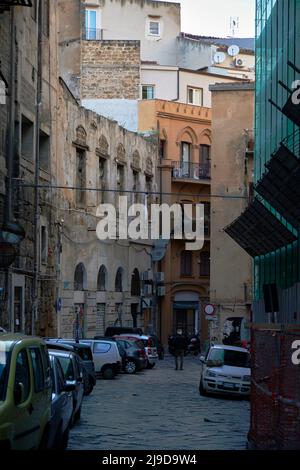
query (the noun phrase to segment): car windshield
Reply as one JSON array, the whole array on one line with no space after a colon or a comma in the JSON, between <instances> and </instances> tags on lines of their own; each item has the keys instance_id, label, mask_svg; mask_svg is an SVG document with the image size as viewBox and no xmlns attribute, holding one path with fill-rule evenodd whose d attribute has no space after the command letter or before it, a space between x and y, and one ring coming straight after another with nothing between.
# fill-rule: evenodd
<instances>
[{"instance_id":1,"label":"car windshield","mask_svg":"<svg viewBox=\"0 0 300 470\"><path fill-rule=\"evenodd\" d=\"M208 359L209 361L218 362L228 366L242 367L249 368L250 366L250 354L247 352L217 348L212 348L209 354Z\"/></svg>"},{"instance_id":2,"label":"car windshield","mask_svg":"<svg viewBox=\"0 0 300 470\"><path fill-rule=\"evenodd\" d=\"M4 342L0 342L0 401L4 401L6 397L7 383L8 374L9 366L10 352L6 350L5 344Z\"/></svg>"},{"instance_id":3,"label":"car windshield","mask_svg":"<svg viewBox=\"0 0 300 470\"><path fill-rule=\"evenodd\" d=\"M72 363L72 360L68 357L59 356L58 358L60 363L63 370L64 376L66 380L75 380L73 367Z\"/></svg>"}]
</instances>

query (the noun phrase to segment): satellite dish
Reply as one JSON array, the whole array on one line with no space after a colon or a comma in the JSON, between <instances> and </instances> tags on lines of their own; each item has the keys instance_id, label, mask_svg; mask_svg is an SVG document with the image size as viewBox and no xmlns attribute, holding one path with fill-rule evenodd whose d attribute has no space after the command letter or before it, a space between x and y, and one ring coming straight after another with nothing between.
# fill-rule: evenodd
<instances>
[{"instance_id":1,"label":"satellite dish","mask_svg":"<svg viewBox=\"0 0 300 470\"><path fill-rule=\"evenodd\" d=\"M228 51L227 51L229 55L233 57L239 54L240 50L238 46L236 45L231 45L228 49Z\"/></svg>"},{"instance_id":2,"label":"satellite dish","mask_svg":"<svg viewBox=\"0 0 300 470\"><path fill-rule=\"evenodd\" d=\"M218 64L220 64L224 62L226 58L226 55L222 52L217 52L214 56L214 62Z\"/></svg>"}]
</instances>

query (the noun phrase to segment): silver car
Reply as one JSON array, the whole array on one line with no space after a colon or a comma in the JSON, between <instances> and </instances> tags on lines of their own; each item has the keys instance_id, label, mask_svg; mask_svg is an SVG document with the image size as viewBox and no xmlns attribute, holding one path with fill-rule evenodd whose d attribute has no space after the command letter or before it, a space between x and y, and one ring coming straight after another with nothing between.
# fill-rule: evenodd
<instances>
[{"instance_id":1,"label":"silver car","mask_svg":"<svg viewBox=\"0 0 300 470\"><path fill-rule=\"evenodd\" d=\"M49 448L65 450L68 444L69 432L72 423L73 405L73 398L72 393L76 386L66 384L62 368L58 359L55 355L50 352L49 355L51 367L52 389L51 419L48 446Z\"/></svg>"}]
</instances>

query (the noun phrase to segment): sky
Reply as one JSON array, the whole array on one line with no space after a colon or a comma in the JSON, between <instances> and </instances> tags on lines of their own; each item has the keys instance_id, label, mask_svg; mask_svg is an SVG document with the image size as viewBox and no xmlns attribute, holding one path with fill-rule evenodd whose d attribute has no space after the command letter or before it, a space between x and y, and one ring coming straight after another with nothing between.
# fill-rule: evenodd
<instances>
[{"instance_id":1,"label":"sky","mask_svg":"<svg viewBox=\"0 0 300 470\"><path fill-rule=\"evenodd\" d=\"M239 37L254 37L255 33L255 0L179 0L173 0L181 4L182 17L182 23L181 30L188 33L201 35L214 36L220 36L224 37L232 35L230 28L230 16L239 17L239 29L234 36Z\"/></svg>"}]
</instances>

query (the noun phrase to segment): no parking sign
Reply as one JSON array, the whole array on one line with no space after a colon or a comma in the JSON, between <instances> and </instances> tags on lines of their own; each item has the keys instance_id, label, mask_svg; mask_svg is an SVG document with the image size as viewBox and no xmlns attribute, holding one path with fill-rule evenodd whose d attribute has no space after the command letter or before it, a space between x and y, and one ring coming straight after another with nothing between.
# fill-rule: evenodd
<instances>
[{"instance_id":1,"label":"no parking sign","mask_svg":"<svg viewBox=\"0 0 300 470\"><path fill-rule=\"evenodd\" d=\"M215 306L212 304L207 304L206 306L205 304L204 310L206 317L207 320L213 320L215 319L215 315L216 311Z\"/></svg>"}]
</instances>

